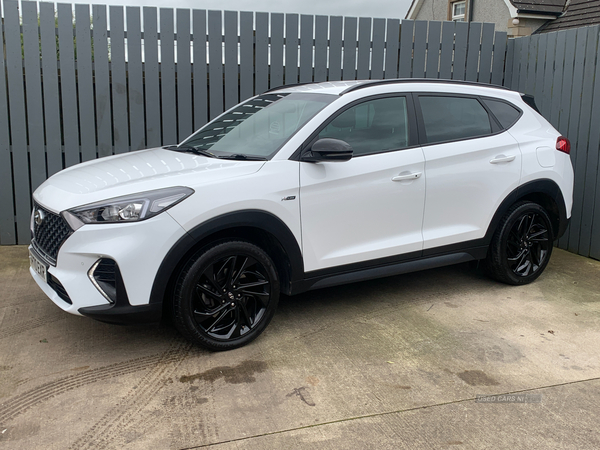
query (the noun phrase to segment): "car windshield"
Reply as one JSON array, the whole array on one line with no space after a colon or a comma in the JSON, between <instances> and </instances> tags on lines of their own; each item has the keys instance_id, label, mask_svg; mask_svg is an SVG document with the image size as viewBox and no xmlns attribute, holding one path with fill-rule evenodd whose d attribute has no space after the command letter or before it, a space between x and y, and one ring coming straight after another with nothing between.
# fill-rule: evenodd
<instances>
[{"instance_id":1,"label":"car windshield","mask_svg":"<svg viewBox=\"0 0 600 450\"><path fill-rule=\"evenodd\" d=\"M254 158L267 159L273 156L291 136L295 134L305 123L336 98L334 95L305 93L281 93L277 94L264 94L239 105L206 125L180 144L181 148L192 147L198 151L208 152L217 157L234 157L238 159L250 159Z\"/></svg>"}]
</instances>

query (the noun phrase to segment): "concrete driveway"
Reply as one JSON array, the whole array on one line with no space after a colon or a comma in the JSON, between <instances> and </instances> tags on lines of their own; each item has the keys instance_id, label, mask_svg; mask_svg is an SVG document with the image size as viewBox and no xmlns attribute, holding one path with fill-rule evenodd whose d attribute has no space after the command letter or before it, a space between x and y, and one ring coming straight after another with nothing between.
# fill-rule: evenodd
<instances>
[{"instance_id":1,"label":"concrete driveway","mask_svg":"<svg viewBox=\"0 0 600 450\"><path fill-rule=\"evenodd\" d=\"M0 449L305 449L486 449L600 449L600 263L556 249L548 269L538 281L526 287L511 287L488 280L471 265L462 265L306 293L297 297L283 298L274 320L263 335L247 347L224 353L211 353L186 343L168 326L118 327L63 313L46 298L29 276L26 247L0 247ZM496 395L487 402L475 402L477 395Z\"/></svg>"}]
</instances>

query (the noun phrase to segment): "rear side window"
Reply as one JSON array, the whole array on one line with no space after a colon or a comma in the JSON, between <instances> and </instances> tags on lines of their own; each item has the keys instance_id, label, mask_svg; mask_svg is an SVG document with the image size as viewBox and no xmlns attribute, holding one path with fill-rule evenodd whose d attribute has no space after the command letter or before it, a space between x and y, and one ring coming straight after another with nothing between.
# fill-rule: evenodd
<instances>
[{"instance_id":1,"label":"rear side window","mask_svg":"<svg viewBox=\"0 0 600 450\"><path fill-rule=\"evenodd\" d=\"M486 106L490 109L492 113L500 123L503 129L508 129L517 121L521 114L521 111L509 104L502 101L495 100L484 98L486 99L482 99Z\"/></svg>"},{"instance_id":2,"label":"rear side window","mask_svg":"<svg viewBox=\"0 0 600 450\"><path fill-rule=\"evenodd\" d=\"M490 135L492 131L490 118L486 110L477 99L468 97L434 96L418 96L422 112L426 135L427 143L434 143Z\"/></svg>"}]
</instances>

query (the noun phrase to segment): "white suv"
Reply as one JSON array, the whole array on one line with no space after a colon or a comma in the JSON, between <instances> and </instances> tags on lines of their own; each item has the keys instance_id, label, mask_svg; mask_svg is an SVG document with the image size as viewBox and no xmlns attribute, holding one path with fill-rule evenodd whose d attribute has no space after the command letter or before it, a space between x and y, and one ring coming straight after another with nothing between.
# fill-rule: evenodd
<instances>
[{"instance_id":1,"label":"white suv","mask_svg":"<svg viewBox=\"0 0 600 450\"><path fill-rule=\"evenodd\" d=\"M213 350L231 349L248 343L263 331L274 315L280 292L289 295L308 290L474 260L483 260L492 277L509 284L527 284L541 275L551 255L553 241L564 233L571 212L573 177L569 143L535 109L532 99L506 89L470 83L432 80L389 80L334 82L283 87L255 97L222 114L179 145L132 152L83 163L54 175L35 191L32 219L31 274L42 289L62 310L107 322L122 323L157 321L166 310L183 336Z\"/></svg>"}]
</instances>

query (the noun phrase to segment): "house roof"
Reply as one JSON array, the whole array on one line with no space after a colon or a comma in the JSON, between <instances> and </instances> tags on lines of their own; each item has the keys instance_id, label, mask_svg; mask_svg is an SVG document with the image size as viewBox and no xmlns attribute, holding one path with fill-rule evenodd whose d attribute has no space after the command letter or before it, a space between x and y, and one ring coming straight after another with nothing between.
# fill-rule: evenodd
<instances>
[{"instance_id":1,"label":"house roof","mask_svg":"<svg viewBox=\"0 0 600 450\"><path fill-rule=\"evenodd\" d=\"M405 19L410 19L411 14L414 13L414 14L418 13L418 10L415 11L415 7L416 8L420 9L420 2L421 4L423 0L412 0L411 3L411 4L405 16Z\"/></svg>"},{"instance_id":2,"label":"house roof","mask_svg":"<svg viewBox=\"0 0 600 450\"><path fill-rule=\"evenodd\" d=\"M519 13L524 13L547 14L558 15L562 13L565 6L566 0L510 0L510 3L516 8Z\"/></svg>"},{"instance_id":3,"label":"house roof","mask_svg":"<svg viewBox=\"0 0 600 450\"><path fill-rule=\"evenodd\" d=\"M558 18L546 24L536 31L535 33L543 33L560 30L597 24L600 24L600 0L571 0L564 14Z\"/></svg>"}]
</instances>

